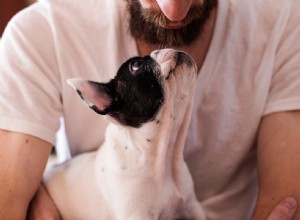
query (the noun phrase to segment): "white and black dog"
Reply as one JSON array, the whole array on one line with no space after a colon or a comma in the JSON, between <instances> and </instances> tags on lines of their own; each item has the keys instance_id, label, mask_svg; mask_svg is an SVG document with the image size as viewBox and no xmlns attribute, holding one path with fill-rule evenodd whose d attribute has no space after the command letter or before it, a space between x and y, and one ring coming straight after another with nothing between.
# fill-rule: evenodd
<instances>
[{"instance_id":1,"label":"white and black dog","mask_svg":"<svg viewBox=\"0 0 300 220\"><path fill-rule=\"evenodd\" d=\"M183 157L184 144L190 120L192 108L192 101L195 90L197 71L196 65L190 57L185 53L170 49L153 51L150 56L131 58L121 66L115 78L107 83L100 83L78 79L71 79L69 82L88 106L96 112L107 117L110 122L107 128L103 145L95 152L82 154L67 162L50 170L44 179L44 185L56 204L63 219L70 220L76 219L89 220L164 220L183 219L206 220L205 214L195 196L192 178Z\"/></svg>"}]
</instances>

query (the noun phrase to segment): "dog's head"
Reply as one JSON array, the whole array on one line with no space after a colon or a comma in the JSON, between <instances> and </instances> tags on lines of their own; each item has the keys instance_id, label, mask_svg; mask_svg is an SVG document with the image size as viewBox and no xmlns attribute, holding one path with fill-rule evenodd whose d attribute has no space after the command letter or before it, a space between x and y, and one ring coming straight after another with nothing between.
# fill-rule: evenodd
<instances>
[{"instance_id":1,"label":"dog's head","mask_svg":"<svg viewBox=\"0 0 300 220\"><path fill-rule=\"evenodd\" d=\"M112 117L121 124L129 126L138 127L149 121L153 120L158 112L165 103L167 99L182 99L182 97L187 95L193 95L193 91L191 94L187 91L193 90L195 82L196 76L196 66L191 58L186 54L182 52L170 49L153 51L150 56L132 58L123 63L119 69L115 78L106 83L102 83L80 79L69 79L68 82L77 92L86 104L97 113L103 115L108 115Z\"/></svg>"}]
</instances>

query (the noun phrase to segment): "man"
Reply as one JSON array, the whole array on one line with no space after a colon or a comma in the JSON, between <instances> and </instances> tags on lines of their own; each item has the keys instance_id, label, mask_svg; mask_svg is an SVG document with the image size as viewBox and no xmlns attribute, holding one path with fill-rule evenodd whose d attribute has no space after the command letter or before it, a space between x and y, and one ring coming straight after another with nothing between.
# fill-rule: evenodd
<instances>
[{"instance_id":1,"label":"man","mask_svg":"<svg viewBox=\"0 0 300 220\"><path fill-rule=\"evenodd\" d=\"M156 48L171 47L186 51L195 59L200 72L193 116L186 144L185 156L195 182L196 193L204 208L209 219L246 219L251 215L252 204L257 201L252 220L284 220L300 218L296 208L300 193L298 185L300 179L299 168L300 139L298 134L300 122L300 107L299 52L298 37L300 33L298 11L300 0L273 1L205 0L116 0L94 1L53 0L39 2L21 13L12 20L3 36L0 52L0 95L0 161L0 219L24 219L31 199L38 188L51 147L55 140L54 135L59 126L59 117L63 114L66 124L66 131L72 156L88 150L96 149L102 141L105 122L72 98L73 92L65 83L66 79L76 77L99 81L110 79L124 60L131 56L146 55ZM38 200L42 206L34 206L32 218L42 216L46 219L58 218L55 208L45 193ZM259 191L257 196L256 177L257 166Z\"/></svg>"}]
</instances>

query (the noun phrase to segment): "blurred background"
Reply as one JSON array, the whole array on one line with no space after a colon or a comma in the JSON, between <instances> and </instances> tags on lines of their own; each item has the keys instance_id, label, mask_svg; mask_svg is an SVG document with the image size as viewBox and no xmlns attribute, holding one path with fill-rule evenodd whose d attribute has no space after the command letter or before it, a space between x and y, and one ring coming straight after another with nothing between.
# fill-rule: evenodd
<instances>
[{"instance_id":1,"label":"blurred background","mask_svg":"<svg viewBox=\"0 0 300 220\"><path fill-rule=\"evenodd\" d=\"M0 0L0 36L1 38L4 29L8 22L17 12L31 4L35 2L35 0Z\"/></svg>"}]
</instances>

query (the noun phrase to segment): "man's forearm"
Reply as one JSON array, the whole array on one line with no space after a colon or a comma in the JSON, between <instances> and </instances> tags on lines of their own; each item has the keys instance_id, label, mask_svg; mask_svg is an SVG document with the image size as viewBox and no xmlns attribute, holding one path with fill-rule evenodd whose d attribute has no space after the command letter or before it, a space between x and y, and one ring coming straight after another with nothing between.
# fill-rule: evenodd
<instances>
[{"instance_id":1,"label":"man's forearm","mask_svg":"<svg viewBox=\"0 0 300 220\"><path fill-rule=\"evenodd\" d=\"M29 203L39 186L49 154L51 150L51 144L40 139L29 135L0 130L0 206L0 219L8 220L13 219L11 220L25 219Z\"/></svg>"},{"instance_id":2,"label":"man's forearm","mask_svg":"<svg viewBox=\"0 0 300 220\"><path fill-rule=\"evenodd\" d=\"M8 196L10 197L1 197L0 202L0 219L11 220L18 220L18 219L22 220L26 218L27 209L28 205L27 202L23 201L22 202L19 198L12 196Z\"/></svg>"},{"instance_id":3,"label":"man's forearm","mask_svg":"<svg viewBox=\"0 0 300 220\"><path fill-rule=\"evenodd\" d=\"M1 159L8 155L0 155L0 160L1 164L0 171L0 219L13 219L11 220L18 219L25 219L27 210L30 200L34 193L34 187L35 183L30 181L26 176L26 171L22 169L22 167L18 165L18 162L11 162L5 159Z\"/></svg>"},{"instance_id":4,"label":"man's forearm","mask_svg":"<svg viewBox=\"0 0 300 220\"><path fill-rule=\"evenodd\" d=\"M32 182L26 178L25 172L22 174L18 174L18 172L7 163L4 164L5 170L1 168L0 169L0 219L10 220L25 219L26 217L27 210L29 203L35 192L35 188L36 183Z\"/></svg>"}]
</instances>

